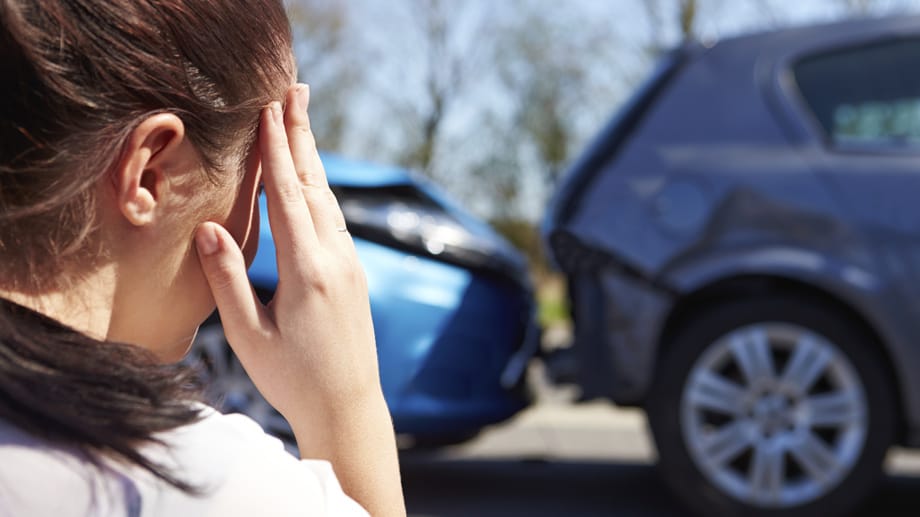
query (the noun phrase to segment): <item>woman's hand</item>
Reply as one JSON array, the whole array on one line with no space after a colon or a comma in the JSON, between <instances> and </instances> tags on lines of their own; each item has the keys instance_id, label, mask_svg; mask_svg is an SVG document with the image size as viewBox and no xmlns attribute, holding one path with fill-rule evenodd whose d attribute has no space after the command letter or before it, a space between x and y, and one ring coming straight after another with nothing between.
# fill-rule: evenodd
<instances>
[{"instance_id":1,"label":"woman's hand","mask_svg":"<svg viewBox=\"0 0 920 517\"><path fill-rule=\"evenodd\" d=\"M217 223L204 223L197 229L196 240L202 265L218 307L228 341L262 395L288 419L294 429L302 456L331 460L345 489L374 515L404 514L392 426L382 395L365 277L336 199L329 188L307 115L309 89L301 84L288 90L285 113L277 102L262 111L259 144L269 217L275 244L279 280L273 301L264 307L249 283L242 253L230 234Z\"/></svg>"},{"instance_id":2,"label":"woman's hand","mask_svg":"<svg viewBox=\"0 0 920 517\"><path fill-rule=\"evenodd\" d=\"M275 247L279 280L273 301L267 307L261 304L250 286L241 254L228 232L215 223L205 223L199 230L198 240L215 239L222 254L205 255L204 268L221 316L225 334L244 367L267 400L289 419L297 419L304 410L334 410L339 400L367 394L380 389L375 345L365 278L345 223L344 217L328 184L315 145L307 114L308 87L294 86L288 97L286 114L282 114L280 104L274 103L262 113L259 137L264 184Z\"/></svg>"}]
</instances>

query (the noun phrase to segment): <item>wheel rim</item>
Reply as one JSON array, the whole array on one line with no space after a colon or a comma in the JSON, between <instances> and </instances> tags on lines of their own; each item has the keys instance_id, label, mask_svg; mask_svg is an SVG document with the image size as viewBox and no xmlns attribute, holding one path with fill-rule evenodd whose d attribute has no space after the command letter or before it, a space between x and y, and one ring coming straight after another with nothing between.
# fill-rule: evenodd
<instances>
[{"instance_id":1,"label":"wheel rim","mask_svg":"<svg viewBox=\"0 0 920 517\"><path fill-rule=\"evenodd\" d=\"M288 450L295 450L292 431L286 420L261 395L248 376L237 358L227 343L222 329L218 324L199 329L192 348L191 361L200 361L206 377L209 399L220 401L217 405L222 413L243 413L259 423L266 432L281 439Z\"/></svg>"},{"instance_id":2,"label":"wheel rim","mask_svg":"<svg viewBox=\"0 0 920 517\"><path fill-rule=\"evenodd\" d=\"M806 328L794 324L776 322L755 324L737 329L711 344L693 365L684 388L681 403L681 428L692 460L711 483L737 500L754 506L780 508L802 505L819 498L831 490L847 475L861 455L868 430L868 414L864 387L851 362L835 344Z\"/></svg>"}]
</instances>

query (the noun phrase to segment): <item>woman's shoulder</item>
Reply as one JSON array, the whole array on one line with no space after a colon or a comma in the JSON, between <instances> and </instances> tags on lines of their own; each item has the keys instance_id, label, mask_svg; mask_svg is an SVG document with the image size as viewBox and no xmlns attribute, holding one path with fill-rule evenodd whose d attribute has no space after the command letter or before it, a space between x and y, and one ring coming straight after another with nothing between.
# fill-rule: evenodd
<instances>
[{"instance_id":1,"label":"woman's shoulder","mask_svg":"<svg viewBox=\"0 0 920 517\"><path fill-rule=\"evenodd\" d=\"M199 412L199 421L158 434L157 438L170 448L189 449L185 452L192 455L210 456L225 448L232 448L242 453L250 452L273 452L284 451L283 443L278 439L265 433L259 424L245 415L236 413L228 414L221 413L212 407L201 403L193 403L193 407ZM157 447L152 447L155 454ZM289 453L286 457L292 457ZM208 458L213 460L218 458Z\"/></svg>"},{"instance_id":2,"label":"woman's shoulder","mask_svg":"<svg viewBox=\"0 0 920 517\"><path fill-rule=\"evenodd\" d=\"M267 435L255 421L241 414L222 414L210 407L201 407L202 417L197 423L172 430L161 438L168 447L156 449L165 455L160 459L175 467L177 472L187 472L191 477L188 481L204 490L211 502L210 511L219 510L218 515L248 515L264 513L266 501L272 504L272 515L302 514L308 509L319 515L364 515L365 511L343 493L330 463L323 460L299 460L286 451L282 442L274 437Z\"/></svg>"},{"instance_id":3,"label":"woman's shoulder","mask_svg":"<svg viewBox=\"0 0 920 517\"><path fill-rule=\"evenodd\" d=\"M367 515L359 505L344 494L330 464L322 460L298 460L286 451L281 441L268 435L250 418L237 414L225 415L202 405L200 421L157 435L162 444L143 447L142 452L151 460L167 467L177 476L197 489L198 496L182 492L136 468L117 465L95 468L73 452L52 447L11 428L16 437L7 441L17 444L7 450L3 443L4 427L0 426L0 515L4 515L5 490L9 489L22 494L31 494L29 505L42 494L57 493L64 499L72 497L78 502L105 503L105 508L94 508L93 515L107 515L106 507L120 508L113 514L147 516L194 514L233 515L265 514L267 508L272 515ZM10 458L22 465L28 464L31 480L8 479L15 468L8 468ZM48 513L32 512L33 506L24 506L30 515L70 515L48 506Z\"/></svg>"},{"instance_id":4,"label":"woman's shoulder","mask_svg":"<svg viewBox=\"0 0 920 517\"><path fill-rule=\"evenodd\" d=\"M116 506L123 515L126 504L123 491L108 490L114 484L103 482L103 477L115 481L114 471L105 476L91 476L89 471L97 469L86 457L75 450L52 445L0 419L0 516L15 515L27 515L64 517L82 515L116 515Z\"/></svg>"}]
</instances>

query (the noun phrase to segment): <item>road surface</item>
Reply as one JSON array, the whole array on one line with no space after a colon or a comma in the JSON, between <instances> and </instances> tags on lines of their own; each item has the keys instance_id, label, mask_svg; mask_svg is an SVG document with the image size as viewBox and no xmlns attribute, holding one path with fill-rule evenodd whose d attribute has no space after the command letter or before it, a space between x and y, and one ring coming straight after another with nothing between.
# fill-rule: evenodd
<instances>
[{"instance_id":1,"label":"road surface","mask_svg":"<svg viewBox=\"0 0 920 517\"><path fill-rule=\"evenodd\" d=\"M472 442L433 453L405 452L401 459L408 510L411 517L475 517L624 516L675 516L686 515L658 478L654 466L654 451L646 431L644 417L640 411L619 409L601 401L577 406L570 403L572 392L540 386L538 390L538 403L509 422L488 430ZM896 450L888 457L886 481L861 513L868 516L920 516L920 452Z\"/></svg>"}]
</instances>

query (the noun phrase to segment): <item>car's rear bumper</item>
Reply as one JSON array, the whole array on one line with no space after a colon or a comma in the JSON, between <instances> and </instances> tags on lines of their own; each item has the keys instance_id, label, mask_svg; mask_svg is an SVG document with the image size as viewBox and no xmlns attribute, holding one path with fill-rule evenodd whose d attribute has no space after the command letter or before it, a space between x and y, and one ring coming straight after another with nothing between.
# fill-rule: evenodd
<instances>
[{"instance_id":1,"label":"car's rear bumper","mask_svg":"<svg viewBox=\"0 0 920 517\"><path fill-rule=\"evenodd\" d=\"M593 272L573 274L568 277L573 315L576 322L572 352L576 370L573 375L585 398L606 397L621 405L640 405L645 398L653 377L661 326L672 303L668 295L636 278L614 270L601 270Z\"/></svg>"}]
</instances>

